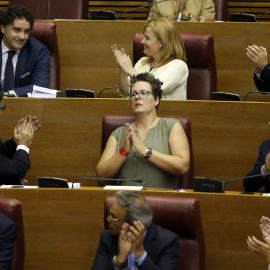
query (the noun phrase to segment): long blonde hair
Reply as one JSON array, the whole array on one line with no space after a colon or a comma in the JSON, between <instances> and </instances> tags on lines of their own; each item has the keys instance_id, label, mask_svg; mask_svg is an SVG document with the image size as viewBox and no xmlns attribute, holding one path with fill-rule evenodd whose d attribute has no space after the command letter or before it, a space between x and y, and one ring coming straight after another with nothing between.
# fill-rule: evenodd
<instances>
[{"instance_id":1,"label":"long blonde hair","mask_svg":"<svg viewBox=\"0 0 270 270\"><path fill-rule=\"evenodd\" d=\"M186 54L184 45L183 40L179 31L175 25L171 21L166 18L154 18L156 19L149 20L144 28L144 32L147 27L150 26L152 31L153 31L158 40L162 42L161 62L155 67L159 67L171 60L178 59L182 60L186 62ZM151 63L153 59L151 56L147 56L146 63Z\"/></svg>"}]
</instances>

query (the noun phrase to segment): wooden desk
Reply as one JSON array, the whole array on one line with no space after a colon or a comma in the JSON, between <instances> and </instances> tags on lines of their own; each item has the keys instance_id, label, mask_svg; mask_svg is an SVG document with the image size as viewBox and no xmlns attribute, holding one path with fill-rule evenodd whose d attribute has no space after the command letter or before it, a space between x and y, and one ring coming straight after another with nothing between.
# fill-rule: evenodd
<instances>
[{"instance_id":1,"label":"wooden desk","mask_svg":"<svg viewBox=\"0 0 270 270\"><path fill-rule=\"evenodd\" d=\"M61 63L61 90L63 91L67 88L80 88L93 90L97 94L105 87L117 85L118 76L118 69L112 57L110 46L117 43L118 48L123 47L127 53L132 57L133 36L137 32L142 32L146 22L144 21L56 21ZM237 93L243 99L248 92L256 89L253 80L253 65L246 55L246 47L251 44L257 44L265 47L269 50L270 38L268 34L269 23L234 23L226 22L222 23L212 22L177 22L175 23L181 32L189 32L208 33L214 35L216 61L217 65L217 90L226 92ZM257 100L266 101L270 101L270 95L259 96L254 94L247 99L251 101ZM116 90L109 90L101 95L103 97L117 97Z\"/></svg>"},{"instance_id":2,"label":"wooden desk","mask_svg":"<svg viewBox=\"0 0 270 270\"><path fill-rule=\"evenodd\" d=\"M90 177L95 177L95 168L100 158L101 131L102 117L107 114L132 114L129 101L124 99L69 99L65 98L47 99L8 98L3 101L8 106L0 121L1 139L4 141L12 136L15 125L19 119L29 114L36 115L42 125L42 127L35 136L31 147L30 156L32 164L30 169L25 178L32 184L36 183L36 176L51 176L65 178L72 181L81 176ZM158 114L171 116L175 115L189 117L192 123L192 130L195 176L226 180L244 176L252 168L257 158L259 145L264 140L269 139L269 119L270 103L198 101L161 101ZM228 184L228 190L243 190L242 181Z\"/></svg>"},{"instance_id":3,"label":"wooden desk","mask_svg":"<svg viewBox=\"0 0 270 270\"><path fill-rule=\"evenodd\" d=\"M42 270L77 269L84 270L91 268L99 241L100 232L104 229L103 202L105 197L115 192L95 187L90 188L72 189L0 189L0 196L19 199L22 203L23 209L26 252L25 270ZM140 192L144 195L149 195L187 197L196 197L200 202L202 221L204 231L206 248L206 269L211 270L246 269L244 270L267 269L266 262L259 256L254 255L248 250L245 240L248 235L253 235L262 239L258 224L261 215L269 215L269 198L258 195L241 195L237 192L228 192L224 194L217 194L195 193L191 191L182 192L158 189L149 189Z\"/></svg>"}]
</instances>

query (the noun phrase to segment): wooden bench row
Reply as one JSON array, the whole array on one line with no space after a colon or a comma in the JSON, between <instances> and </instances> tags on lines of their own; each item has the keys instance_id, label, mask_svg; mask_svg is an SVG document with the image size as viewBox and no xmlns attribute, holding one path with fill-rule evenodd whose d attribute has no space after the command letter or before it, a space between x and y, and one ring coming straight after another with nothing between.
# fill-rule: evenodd
<instances>
[{"instance_id":1,"label":"wooden bench row","mask_svg":"<svg viewBox=\"0 0 270 270\"><path fill-rule=\"evenodd\" d=\"M258 20L264 13L270 11L270 1L264 0L258 0L260 1L252 0L249 1L245 0L228 0L228 13L237 12L241 12L254 14ZM123 11L148 4L148 1L144 0L130 1L121 0L115 1L102 0L98 1L93 1L89 0L89 10L107 10L116 12L117 18ZM128 19L147 20L147 8L143 8L123 15L123 18ZM9 5L9 1L0 1L0 11L7 7ZM262 18L262 21L270 21L270 15L268 14Z\"/></svg>"}]
</instances>

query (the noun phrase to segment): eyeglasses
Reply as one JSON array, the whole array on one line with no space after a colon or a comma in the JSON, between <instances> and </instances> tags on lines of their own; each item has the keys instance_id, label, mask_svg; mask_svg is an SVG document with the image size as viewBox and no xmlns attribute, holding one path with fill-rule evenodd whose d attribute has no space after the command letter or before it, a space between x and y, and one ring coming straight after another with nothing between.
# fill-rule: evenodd
<instances>
[{"instance_id":1,"label":"eyeglasses","mask_svg":"<svg viewBox=\"0 0 270 270\"><path fill-rule=\"evenodd\" d=\"M153 94L153 92L145 90L141 90L140 92L132 92L128 94L128 99L135 99L137 95L141 98L147 98L149 94Z\"/></svg>"},{"instance_id":2,"label":"eyeglasses","mask_svg":"<svg viewBox=\"0 0 270 270\"><path fill-rule=\"evenodd\" d=\"M111 212L111 208L110 210L110 218L112 222L123 221L125 220L123 219L121 219L115 218Z\"/></svg>"},{"instance_id":3,"label":"eyeglasses","mask_svg":"<svg viewBox=\"0 0 270 270\"><path fill-rule=\"evenodd\" d=\"M1 111L5 111L6 107L5 103L4 105L3 103L0 109Z\"/></svg>"}]
</instances>

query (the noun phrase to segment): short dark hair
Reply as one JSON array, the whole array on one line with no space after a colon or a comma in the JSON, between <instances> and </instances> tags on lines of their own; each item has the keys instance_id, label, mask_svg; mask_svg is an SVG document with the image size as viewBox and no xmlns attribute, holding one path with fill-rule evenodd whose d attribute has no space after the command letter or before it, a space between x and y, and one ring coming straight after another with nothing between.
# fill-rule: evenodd
<instances>
[{"instance_id":1,"label":"short dark hair","mask_svg":"<svg viewBox=\"0 0 270 270\"><path fill-rule=\"evenodd\" d=\"M159 79L155 78L153 74L148 72L144 72L146 73L141 73L136 76L132 76L130 80L130 88L131 90L133 86L136 82L140 81L143 81L148 82L151 86L154 97L156 100L156 97L159 97L159 103L156 107L156 111L157 110L160 103L162 90L161 91L161 86L164 84Z\"/></svg>"},{"instance_id":2,"label":"short dark hair","mask_svg":"<svg viewBox=\"0 0 270 270\"><path fill-rule=\"evenodd\" d=\"M3 10L0 15L0 24L6 26L12 24L15 19L23 19L23 18L30 23L30 30L32 30L34 22L34 17L30 10L24 7L20 6L9 6L8 8Z\"/></svg>"},{"instance_id":3,"label":"short dark hair","mask_svg":"<svg viewBox=\"0 0 270 270\"><path fill-rule=\"evenodd\" d=\"M152 209L148 201L140 194L136 192L122 191L118 191L116 194L116 199L118 204L126 209L126 215L124 219L127 223L131 224L135 221L141 221L142 223L146 228L150 226L152 223L153 214Z\"/></svg>"}]
</instances>

